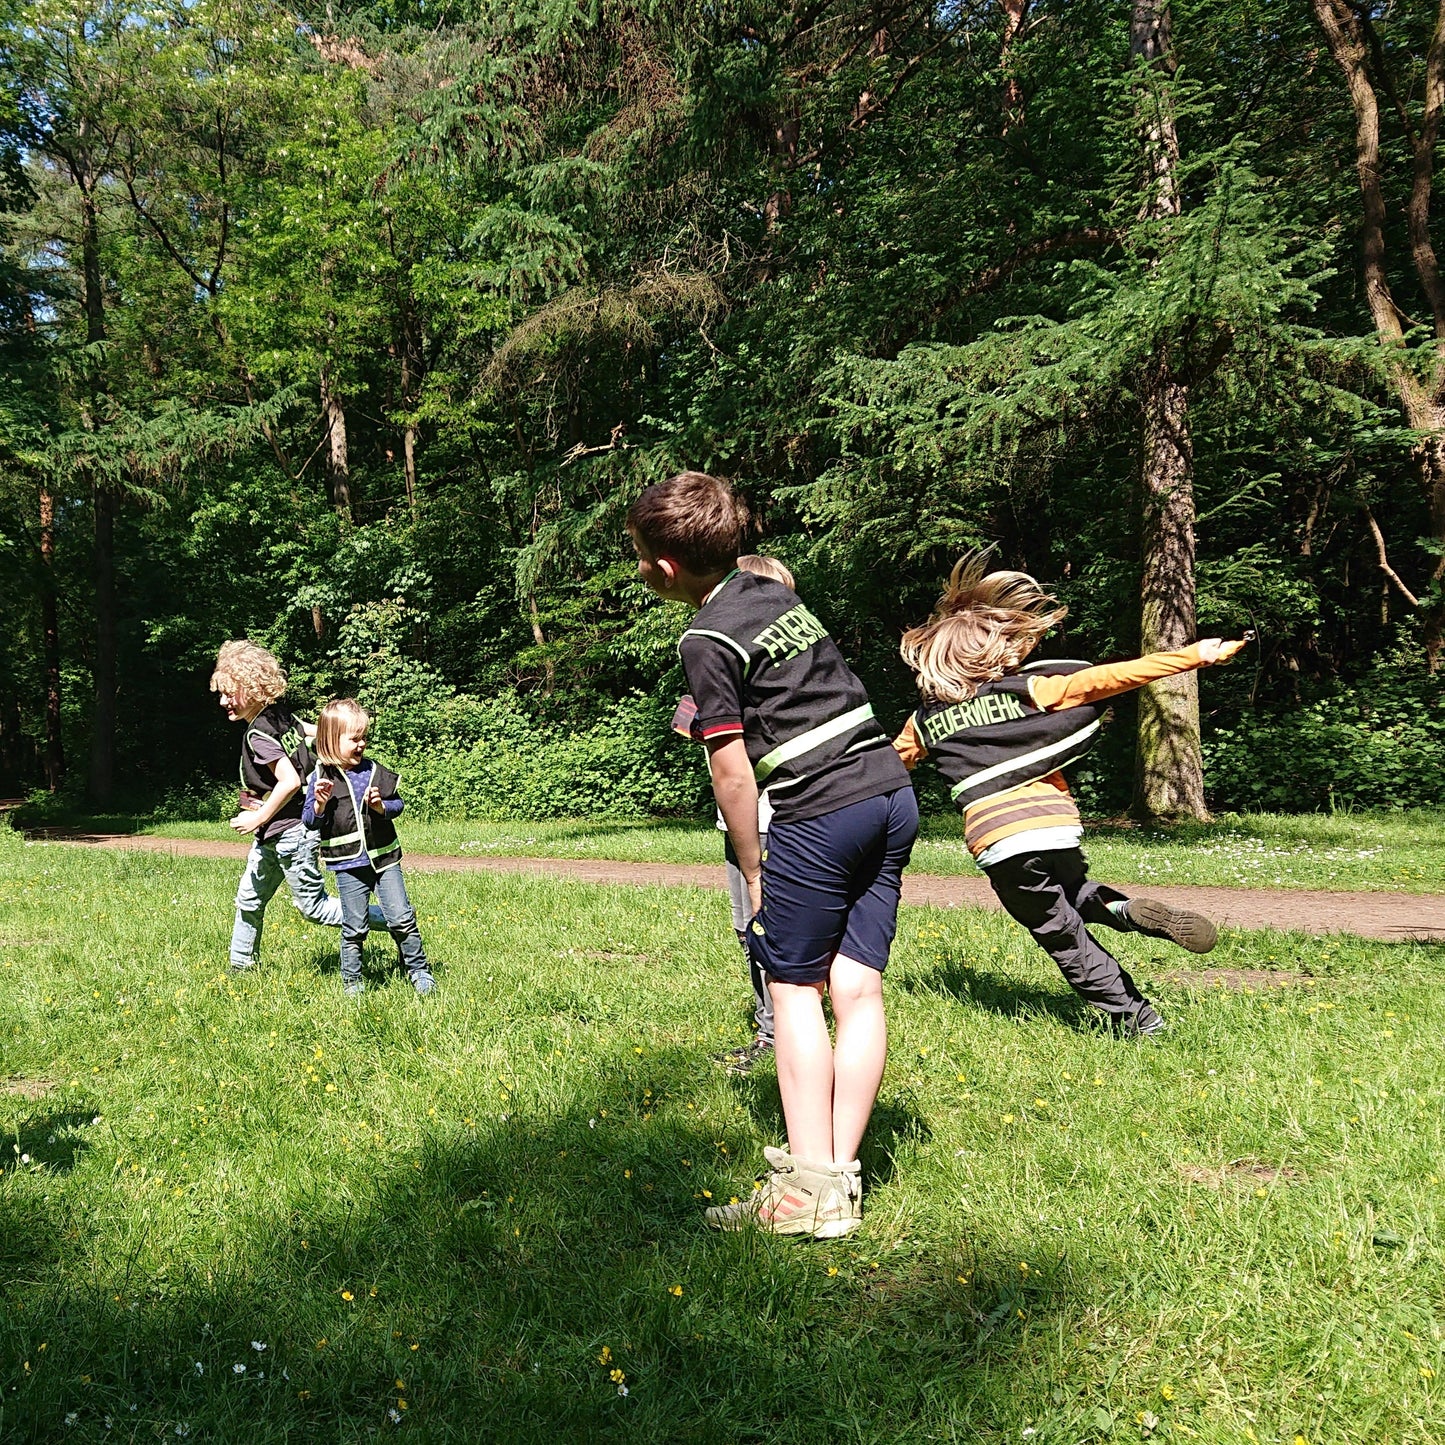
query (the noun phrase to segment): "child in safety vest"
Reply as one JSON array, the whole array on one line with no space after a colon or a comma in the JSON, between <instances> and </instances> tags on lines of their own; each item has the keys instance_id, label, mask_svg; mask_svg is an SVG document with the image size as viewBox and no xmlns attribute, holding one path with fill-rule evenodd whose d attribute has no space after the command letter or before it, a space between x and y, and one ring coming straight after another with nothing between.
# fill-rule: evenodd
<instances>
[{"instance_id":1,"label":"child in safety vest","mask_svg":"<svg viewBox=\"0 0 1445 1445\"><path fill-rule=\"evenodd\" d=\"M645 490L627 517L643 580L664 598L686 602L696 613L678 644L702 739L708 749L712 784L749 894L749 950L768 977L774 1009L776 1062L790 1149L765 1149L770 1171L749 1198L705 1210L706 1223L721 1230L755 1227L779 1234L842 1237L861 1224L861 1167L855 1155L876 1099L887 1054L881 977L895 932L902 875L918 828L917 805L903 767L874 715L865 690L822 623L782 583L736 569L749 512L725 480L687 471ZM766 793L773 809L765 857L758 835L759 792ZM831 999L837 1034L831 1041L823 1008L825 991Z\"/></svg>"},{"instance_id":2,"label":"child in safety vest","mask_svg":"<svg viewBox=\"0 0 1445 1445\"><path fill-rule=\"evenodd\" d=\"M748 1074L761 1057L774 1049L774 1017L768 978L749 950L746 931L752 915L747 885L724 820L719 810L717 826L724 836L725 863L731 908L732 925L747 962L754 999L754 1039L750 1044L726 1051L719 1058L733 1074ZM736 558L737 571L773 579L793 591L796 582L791 571L776 559L759 555L746 555ZM704 742L697 720L697 706L691 695L683 695L673 719L673 729L693 742ZM760 852L766 854L771 807L766 797L760 795L758 825Z\"/></svg>"},{"instance_id":3,"label":"child in safety vest","mask_svg":"<svg viewBox=\"0 0 1445 1445\"><path fill-rule=\"evenodd\" d=\"M245 724L240 761L240 807L229 826L253 839L237 892L229 959L231 970L242 973L257 962L266 907L284 879L297 909L310 922L334 928L341 924L341 903L327 893L316 858L317 836L303 824L301 791L312 764L305 725L283 703L288 683L280 662L271 652L247 640L231 640L220 647L210 684L229 720Z\"/></svg>"},{"instance_id":4,"label":"child in safety vest","mask_svg":"<svg viewBox=\"0 0 1445 1445\"><path fill-rule=\"evenodd\" d=\"M1074 661L1024 662L1045 634L1068 613L1027 573L986 570L986 551L959 561L930 621L905 633L900 649L924 700L893 744L909 769L928 754L944 776L964 817L966 845L1004 907L1054 960L1072 988L1124 1035L1157 1035L1165 1022L1119 962L1090 935L1089 924L1168 939L1193 952L1209 952L1217 940L1216 926L1200 914L1123 893L1087 879L1080 814L1060 769L1082 758L1095 741L1108 699L1164 677L1230 660L1246 643L1207 638L1182 649L1100 667Z\"/></svg>"},{"instance_id":5,"label":"child in safety vest","mask_svg":"<svg viewBox=\"0 0 1445 1445\"><path fill-rule=\"evenodd\" d=\"M396 773L365 758L370 714L353 699L336 699L326 705L318 716L315 744L319 764L309 777L301 820L319 831L321 857L336 879L341 907L341 975L344 992L352 997L363 993L362 960L370 898L375 895L398 949L401 963L418 995L429 995L435 986L400 867L402 852L393 821L403 810Z\"/></svg>"}]
</instances>

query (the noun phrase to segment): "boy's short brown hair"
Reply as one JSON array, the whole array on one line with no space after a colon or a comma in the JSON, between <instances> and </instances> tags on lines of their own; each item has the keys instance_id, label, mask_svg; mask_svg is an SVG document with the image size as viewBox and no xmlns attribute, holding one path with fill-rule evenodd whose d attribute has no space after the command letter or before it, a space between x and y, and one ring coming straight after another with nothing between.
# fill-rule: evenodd
<instances>
[{"instance_id":1,"label":"boy's short brown hair","mask_svg":"<svg viewBox=\"0 0 1445 1445\"><path fill-rule=\"evenodd\" d=\"M726 480L696 471L685 471L646 489L628 511L626 528L654 556L669 556L695 575L704 576L730 568L738 557L750 520L748 507Z\"/></svg>"}]
</instances>

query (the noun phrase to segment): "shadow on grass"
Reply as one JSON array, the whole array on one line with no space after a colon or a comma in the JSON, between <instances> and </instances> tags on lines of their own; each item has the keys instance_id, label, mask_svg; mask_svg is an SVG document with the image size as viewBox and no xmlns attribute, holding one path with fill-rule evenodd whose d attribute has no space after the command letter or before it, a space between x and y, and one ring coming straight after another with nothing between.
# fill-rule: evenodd
<instances>
[{"instance_id":1,"label":"shadow on grass","mask_svg":"<svg viewBox=\"0 0 1445 1445\"><path fill-rule=\"evenodd\" d=\"M927 972L911 972L899 978L899 986L908 992L921 995L943 995L1007 1017L1052 1017L1074 1028L1084 1028L1093 1022L1089 1011L1072 993L1031 983L958 962L948 961Z\"/></svg>"},{"instance_id":2,"label":"shadow on grass","mask_svg":"<svg viewBox=\"0 0 1445 1445\"><path fill-rule=\"evenodd\" d=\"M558 1115L498 1115L459 1132L439 1131L414 1153L369 1151L340 1177L303 1168L236 1203L220 1193L192 1202L131 1193L97 1179L98 1210L77 1221L80 1236L59 1252L69 1222L52 1199L0 1197L1 1218L38 1243L0 1282L0 1434L7 1442L185 1437L247 1442L366 1439L404 1423L407 1436L428 1441L687 1440L719 1445L805 1438L865 1440L998 1430L1019 1414L1010 1365L1023 1333L1078 1305L1079 1283L1065 1264L1022 1285L1009 1244L952 1255L865 1233L834 1245L706 1231L699 1216L707 1196L743 1185L745 1143L690 1120L682 1094L696 1074L695 1058L649 1058L645 1074L613 1073ZM194 1219L193 1234L221 1242L181 1248L168 1209ZM880 1118L879 1148L913 1122Z\"/></svg>"},{"instance_id":3,"label":"shadow on grass","mask_svg":"<svg viewBox=\"0 0 1445 1445\"><path fill-rule=\"evenodd\" d=\"M21 1167L31 1167L62 1175L74 1169L81 1157L91 1148L82 1131L92 1124L93 1110L56 1109L27 1118L16 1128L7 1129L0 1136L0 1172Z\"/></svg>"}]
</instances>

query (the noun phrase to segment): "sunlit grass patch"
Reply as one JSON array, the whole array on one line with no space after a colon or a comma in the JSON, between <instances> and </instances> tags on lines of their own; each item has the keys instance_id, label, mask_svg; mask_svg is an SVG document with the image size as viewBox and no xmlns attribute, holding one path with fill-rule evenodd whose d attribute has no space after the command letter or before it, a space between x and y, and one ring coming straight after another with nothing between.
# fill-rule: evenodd
<instances>
[{"instance_id":1,"label":"sunlit grass patch","mask_svg":"<svg viewBox=\"0 0 1445 1445\"><path fill-rule=\"evenodd\" d=\"M368 949L372 989L359 1003L342 999L332 936L305 925L281 897L271 907L259 971L236 979L224 971L235 865L0 843L0 937L34 941L0 949L0 1078L54 1084L38 1097L0 1088L0 1439L290 1440L417 1436L429 1440L1103 1440L1408 1441L1439 1439L1442 1103L1440 948L1227 931L1208 965L1239 977L1239 987L1197 987L1167 944L1109 937L1171 1025L1161 1045L1129 1046L1092 1031L1047 958L1006 918L967 911L906 910L888 983L892 1056L865 1155L865 1231L835 1246L707 1234L701 1207L742 1192L780 1125L772 1069L736 1080L709 1059L747 1036L747 979L717 895L437 874L409 878L441 991L422 1002L394 972L389 940Z\"/></svg>"}]
</instances>

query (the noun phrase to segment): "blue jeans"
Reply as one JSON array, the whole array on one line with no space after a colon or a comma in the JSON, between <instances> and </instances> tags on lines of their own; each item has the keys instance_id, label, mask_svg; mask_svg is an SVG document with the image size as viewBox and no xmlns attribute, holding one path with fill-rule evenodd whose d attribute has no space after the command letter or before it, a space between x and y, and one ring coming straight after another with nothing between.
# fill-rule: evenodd
<instances>
[{"instance_id":1,"label":"blue jeans","mask_svg":"<svg viewBox=\"0 0 1445 1445\"><path fill-rule=\"evenodd\" d=\"M342 918L340 902L327 893L316 856L320 835L297 824L269 843L253 841L235 898L236 914L230 946L230 962L233 968L248 968L258 960L265 908L284 880L288 884L294 905L307 920L328 927L339 927Z\"/></svg>"},{"instance_id":2,"label":"blue jeans","mask_svg":"<svg viewBox=\"0 0 1445 1445\"><path fill-rule=\"evenodd\" d=\"M341 917L341 970L343 985L360 982L362 974L362 951L368 931L368 906L371 893L375 893L388 928L397 944L401 964L414 980L417 974L429 972L427 960L399 863L378 871L370 867L342 870L335 873L339 896Z\"/></svg>"}]
</instances>

